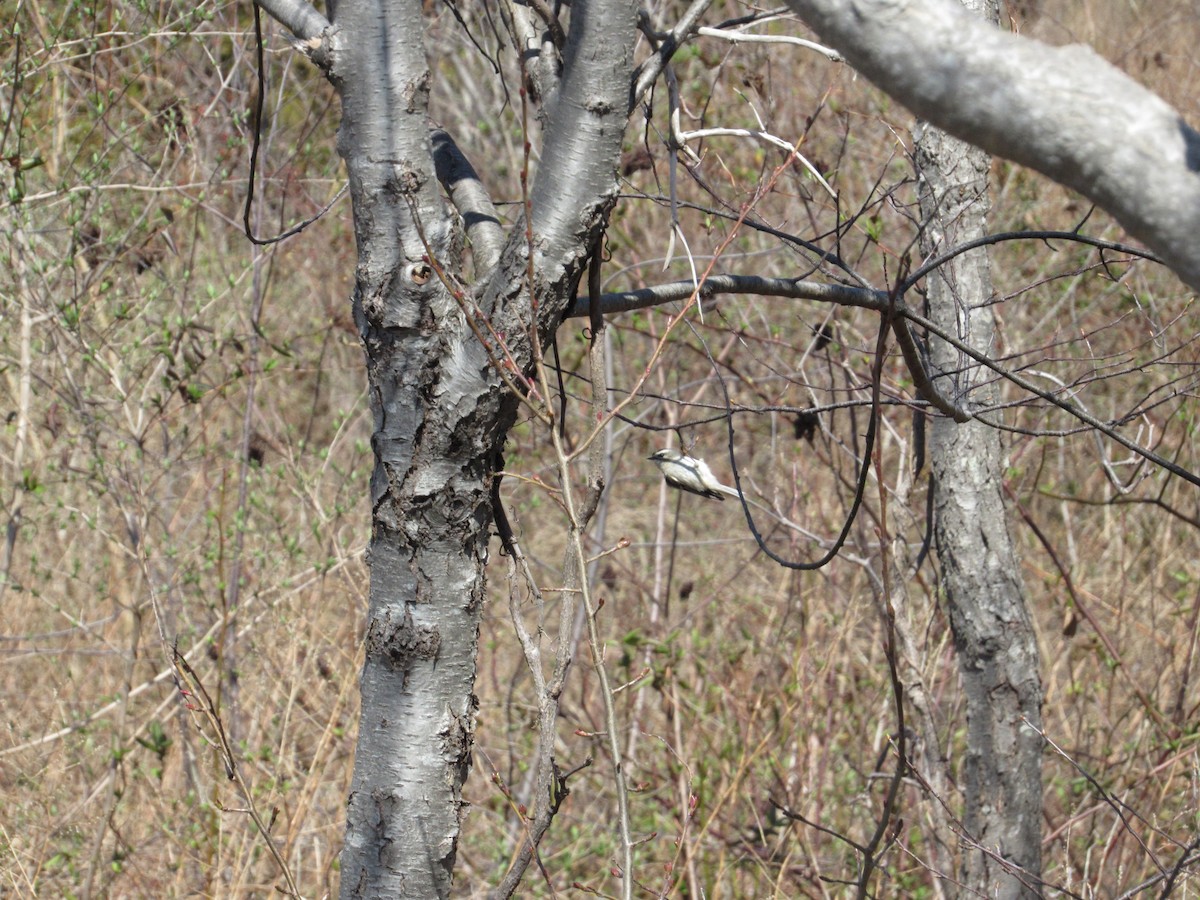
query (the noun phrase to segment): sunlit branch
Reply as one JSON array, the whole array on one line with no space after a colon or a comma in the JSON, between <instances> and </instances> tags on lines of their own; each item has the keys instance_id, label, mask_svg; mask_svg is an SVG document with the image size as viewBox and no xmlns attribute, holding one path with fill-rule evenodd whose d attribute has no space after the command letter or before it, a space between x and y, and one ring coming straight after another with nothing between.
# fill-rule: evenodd
<instances>
[{"instance_id":1,"label":"sunlit branch","mask_svg":"<svg viewBox=\"0 0 1200 900\"><path fill-rule=\"evenodd\" d=\"M498 260L505 240L505 235L490 197L474 168L448 133L439 129L432 134L434 162L438 179L445 187L453 204L463 218L465 227L473 248L477 275L491 270Z\"/></svg>"},{"instance_id":2,"label":"sunlit branch","mask_svg":"<svg viewBox=\"0 0 1200 900\"><path fill-rule=\"evenodd\" d=\"M257 0L257 5L290 30L298 38L305 41L311 41L320 38L325 29L330 28L330 22L312 6L304 0Z\"/></svg>"},{"instance_id":3,"label":"sunlit branch","mask_svg":"<svg viewBox=\"0 0 1200 900\"><path fill-rule=\"evenodd\" d=\"M779 44L789 44L812 50L826 56L829 60L842 63L843 59L838 51L815 42L788 35L763 35L702 26L698 29L698 33L703 36L715 38L735 43L748 42Z\"/></svg>"}]
</instances>

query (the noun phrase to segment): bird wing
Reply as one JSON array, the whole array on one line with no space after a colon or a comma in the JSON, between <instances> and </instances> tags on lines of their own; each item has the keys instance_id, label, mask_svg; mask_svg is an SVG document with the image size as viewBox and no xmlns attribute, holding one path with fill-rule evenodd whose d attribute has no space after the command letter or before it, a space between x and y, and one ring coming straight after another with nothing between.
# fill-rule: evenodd
<instances>
[{"instance_id":1,"label":"bird wing","mask_svg":"<svg viewBox=\"0 0 1200 900\"><path fill-rule=\"evenodd\" d=\"M670 485L680 490L708 498L716 499L723 502L724 498L721 494L707 488L701 489L695 488L683 482L677 481L668 481Z\"/></svg>"},{"instance_id":2,"label":"bird wing","mask_svg":"<svg viewBox=\"0 0 1200 900\"><path fill-rule=\"evenodd\" d=\"M719 492L740 498L739 492L734 488L725 485L718 480L704 461L697 459L696 468L701 481L709 488L707 496L712 496L724 500L716 493Z\"/></svg>"}]
</instances>

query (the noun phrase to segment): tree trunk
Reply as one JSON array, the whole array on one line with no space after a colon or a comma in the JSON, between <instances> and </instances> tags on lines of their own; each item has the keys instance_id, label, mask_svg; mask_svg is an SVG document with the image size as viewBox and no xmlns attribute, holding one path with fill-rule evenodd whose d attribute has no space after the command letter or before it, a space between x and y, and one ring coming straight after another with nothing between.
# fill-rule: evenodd
<instances>
[{"instance_id":1,"label":"tree trunk","mask_svg":"<svg viewBox=\"0 0 1200 900\"><path fill-rule=\"evenodd\" d=\"M303 0L260 0L262 7L293 31L341 94L343 116L337 143L349 175L358 252L353 311L364 345L373 418L372 531L368 560L371 576L360 723L341 874L342 898L429 898L449 896L462 811L461 788L469 769L477 701L473 694L495 465L537 358L536 346L556 329L617 192L615 173L629 108L637 12L628 0L594 0L572 11L561 74L530 193L529 230L522 215L506 237L481 182L445 133L434 131L427 112L432 76L425 61L421 0L330 4L331 22ZM478 280L465 284L460 259L470 238Z\"/></svg>"},{"instance_id":2,"label":"tree trunk","mask_svg":"<svg viewBox=\"0 0 1200 900\"><path fill-rule=\"evenodd\" d=\"M934 495L935 537L966 700L968 731L962 778L966 807L961 879L968 891L992 898L1037 897L1041 868L1041 691L1036 640L1006 522L1001 480L1001 454L998 431L977 419L960 425L945 417L933 418L929 446ZM984 235L987 210L988 155L927 125L917 139L916 154L924 234L921 249L927 256ZM927 283L930 320L976 349L989 354L994 348L994 317L988 304L992 291L987 252L983 248L961 255L931 275ZM970 411L993 404L999 395L986 370L945 342L934 338L928 347L936 387ZM997 9L990 1L985 14L996 21Z\"/></svg>"},{"instance_id":3,"label":"tree trunk","mask_svg":"<svg viewBox=\"0 0 1200 900\"><path fill-rule=\"evenodd\" d=\"M462 238L438 188L424 103L430 80L420 40L396 40L394 35L423 33L419 2L390 5L397 18L382 24L361 3L338 6L343 53L332 58L344 102L339 147L349 171L359 254L352 308L364 342L373 417L372 533L369 547L370 597L361 687L362 707L342 862L341 897L445 897L449 892L462 811L461 788L470 766L475 707L473 684L489 532L491 463L513 417L515 400L503 396L483 346L464 330L461 308L425 257L449 274L458 272Z\"/></svg>"}]
</instances>

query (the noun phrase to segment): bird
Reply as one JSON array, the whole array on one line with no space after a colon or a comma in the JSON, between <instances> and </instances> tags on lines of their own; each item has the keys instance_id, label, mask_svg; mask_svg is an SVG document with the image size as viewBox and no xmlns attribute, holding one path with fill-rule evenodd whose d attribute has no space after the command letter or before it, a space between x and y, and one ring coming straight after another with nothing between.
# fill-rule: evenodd
<instances>
[{"instance_id":1,"label":"bird","mask_svg":"<svg viewBox=\"0 0 1200 900\"><path fill-rule=\"evenodd\" d=\"M725 500L722 494L740 498L738 491L721 483L713 474L706 463L701 459L690 457L672 448L664 448L657 451L648 458L658 466L668 484L678 489L721 501Z\"/></svg>"}]
</instances>

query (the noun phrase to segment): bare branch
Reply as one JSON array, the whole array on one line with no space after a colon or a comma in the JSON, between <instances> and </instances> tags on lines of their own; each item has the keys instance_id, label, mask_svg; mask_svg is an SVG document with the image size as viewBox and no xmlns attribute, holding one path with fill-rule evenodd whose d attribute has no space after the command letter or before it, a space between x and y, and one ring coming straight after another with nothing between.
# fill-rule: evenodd
<instances>
[{"instance_id":1,"label":"bare branch","mask_svg":"<svg viewBox=\"0 0 1200 900\"><path fill-rule=\"evenodd\" d=\"M627 118L629 83L636 33L636 12L630 0L597 0L588 4L587 14L571 17L566 56L572 63L566 67L537 172L531 188L533 232L538 237L545 265L553 269L563 266L568 258L582 258L592 244L579 238L599 225L599 208L615 198L615 166L618 161Z\"/></svg>"},{"instance_id":2,"label":"bare branch","mask_svg":"<svg viewBox=\"0 0 1200 900\"><path fill-rule=\"evenodd\" d=\"M1114 216L1129 232L1149 245L1189 286L1200 289L1200 176L1200 137L1169 104L1081 45L1054 47L997 30L951 0L789 0L789 5L858 70L929 122L983 149L1036 170L1090 198Z\"/></svg>"},{"instance_id":3,"label":"bare branch","mask_svg":"<svg viewBox=\"0 0 1200 900\"><path fill-rule=\"evenodd\" d=\"M635 76L635 82L631 95L630 109L637 104L657 79L681 44L692 32L698 20L711 4L713 0L694 0L676 25L657 48L656 52L644 62Z\"/></svg>"},{"instance_id":4,"label":"bare branch","mask_svg":"<svg viewBox=\"0 0 1200 900\"><path fill-rule=\"evenodd\" d=\"M724 294L747 294L822 301L844 306L853 306L882 311L888 308L888 292L835 284L824 284L806 280L743 275L715 274L706 277L700 289L700 298L705 299ZM599 307L604 315L658 306L668 302L687 300L696 289L695 283L689 280L669 283L636 290L606 294L600 297ZM579 297L565 315L569 318L588 316L591 302L589 297Z\"/></svg>"},{"instance_id":5,"label":"bare branch","mask_svg":"<svg viewBox=\"0 0 1200 900\"><path fill-rule=\"evenodd\" d=\"M489 272L499 259L505 237L491 199L473 167L446 131L438 130L432 134L434 162L438 178L449 194L452 202L462 217L475 254L475 269L477 273Z\"/></svg>"},{"instance_id":6,"label":"bare branch","mask_svg":"<svg viewBox=\"0 0 1200 900\"><path fill-rule=\"evenodd\" d=\"M1196 486L1200 486L1200 474L1195 473L1126 437L1119 432L1116 426L1105 423L1077 406L1060 399L1051 392L1040 389L1028 379L999 365L985 354L976 350L939 327L934 323L906 308L897 308L901 315L950 344L967 356L1019 387L1037 396L1105 435L1134 453Z\"/></svg>"},{"instance_id":7,"label":"bare branch","mask_svg":"<svg viewBox=\"0 0 1200 900\"><path fill-rule=\"evenodd\" d=\"M786 35L762 35L719 28L701 26L697 32L702 36L715 38L735 43L751 42L777 44L789 44L812 50L825 56L833 62L843 62L842 55L835 50L812 41Z\"/></svg>"},{"instance_id":8,"label":"bare branch","mask_svg":"<svg viewBox=\"0 0 1200 900\"><path fill-rule=\"evenodd\" d=\"M257 4L273 18L289 29L295 36L303 41L319 40L326 29L330 27L330 22L318 11L304 0L257 0Z\"/></svg>"},{"instance_id":9,"label":"bare branch","mask_svg":"<svg viewBox=\"0 0 1200 900\"><path fill-rule=\"evenodd\" d=\"M570 22L563 79L545 133L540 161L528 194L530 232L523 225L512 227L498 267L483 288L480 308L485 315L492 316L499 330L512 336L528 334L531 306L536 309L537 327L546 336L556 327L594 241L607 222L608 212L617 197L616 169L626 126L637 17L631 0L597 0L588 6L586 15L575 14ZM532 303L512 301L526 294Z\"/></svg>"},{"instance_id":10,"label":"bare branch","mask_svg":"<svg viewBox=\"0 0 1200 900\"><path fill-rule=\"evenodd\" d=\"M553 32L549 26L549 20L539 14L529 3L509 0L498 5L511 41L523 60L523 74L526 86L530 89L530 98L539 106L539 119L555 105L561 77L563 40L560 23Z\"/></svg>"}]
</instances>

